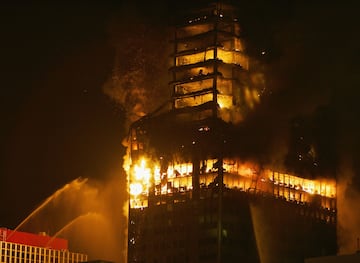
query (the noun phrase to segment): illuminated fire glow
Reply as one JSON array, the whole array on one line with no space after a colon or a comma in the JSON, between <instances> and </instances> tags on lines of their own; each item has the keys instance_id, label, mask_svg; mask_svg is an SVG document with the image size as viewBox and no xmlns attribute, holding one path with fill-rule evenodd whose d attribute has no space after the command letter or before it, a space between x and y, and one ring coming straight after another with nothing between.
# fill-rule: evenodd
<instances>
[{"instance_id":1,"label":"illuminated fire glow","mask_svg":"<svg viewBox=\"0 0 360 263\"><path fill-rule=\"evenodd\" d=\"M224 180L225 188L254 193L272 195L290 202L296 202L306 204L314 201L318 196L323 208L332 209L336 206L333 201L336 196L336 186L335 181L330 179L314 180L307 179L284 173L281 173L269 170L260 170L257 165L250 163L243 163L238 160L224 160L223 166L224 172ZM193 167L192 163L176 163L169 165L166 173L161 174L159 165L155 164L151 167L150 162L142 158L133 168L130 177L130 206L133 208L147 207L150 188L154 188L154 195L163 195L190 192L193 188L192 181ZM215 169L217 159L210 159L203 162L200 171L199 182L201 188L211 188L218 175L217 169Z\"/></svg>"},{"instance_id":2,"label":"illuminated fire glow","mask_svg":"<svg viewBox=\"0 0 360 263\"><path fill-rule=\"evenodd\" d=\"M190 108L194 108L190 120L203 120L210 117L219 118L223 121L235 124L244 119L247 112L255 109L256 105L260 104L265 85L265 80L262 74L249 67L249 58L245 52L245 47L240 37L241 29L238 23L221 22L223 18L223 13L216 13L220 20L217 28L212 22L202 23L209 18L203 16L189 21L188 25L178 28L176 34L174 63L172 72L173 78L173 108L179 113L177 117L186 119L186 113ZM190 193L194 186L193 174L198 173L200 191L216 186L216 181L219 174L217 165L218 159L201 160L201 165L197 164L195 169L192 163L181 163L173 162L160 169L160 164L143 158L139 158L139 154L145 153L150 141L142 140L146 133L146 129L132 129L131 134L130 150L136 158L129 168L129 181L130 207L139 208L148 206L148 197L184 193ZM237 159L231 160L223 160L223 181L226 189L231 189L258 194L272 195L290 202L306 203L319 202L322 208L335 209L336 183L330 180L312 180L274 171L260 169L258 165L244 162ZM216 32L216 43L213 35L208 32ZM201 127L200 132L209 131ZM213 107L217 106L215 116Z\"/></svg>"},{"instance_id":3,"label":"illuminated fire glow","mask_svg":"<svg viewBox=\"0 0 360 263\"><path fill-rule=\"evenodd\" d=\"M175 108L181 108L198 106L212 101L217 103L220 118L228 122L231 121L235 124L243 119L246 109L254 109L256 105L260 103L260 92L263 88L263 79L261 74L256 74L256 78L252 77L251 80L240 85L233 80L236 79L245 79L242 75L245 71L249 71L249 59L245 52L245 48L240 38L234 36L232 38L221 36L219 42L221 42L221 46L214 45L211 38L206 38L201 41L200 40L186 41L187 37L206 32L210 32L214 29L211 24L203 23L192 23L207 18L196 18L183 29L179 29L178 36L180 40L177 44L175 66L184 70L174 71L176 82L174 86L175 96ZM229 33L239 35L241 31L239 25L235 23L232 29L227 28L222 29ZM214 93L213 85L217 88ZM218 61L216 68L214 61ZM239 90L243 88L243 92Z\"/></svg>"}]
</instances>

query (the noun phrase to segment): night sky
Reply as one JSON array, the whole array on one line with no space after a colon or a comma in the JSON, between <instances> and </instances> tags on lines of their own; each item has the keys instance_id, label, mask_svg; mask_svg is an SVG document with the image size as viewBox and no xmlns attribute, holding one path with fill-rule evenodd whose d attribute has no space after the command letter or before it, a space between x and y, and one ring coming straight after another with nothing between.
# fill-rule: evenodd
<instances>
[{"instance_id":1,"label":"night sky","mask_svg":"<svg viewBox=\"0 0 360 263\"><path fill-rule=\"evenodd\" d=\"M1 212L1 225L13 228L34 208L58 188L78 177L89 177L102 178L110 175L117 166L122 157L121 146L121 138L124 134L121 119L121 114L102 92L101 86L111 74L114 58L114 50L109 43L105 26L113 12L114 4L99 4L95 2L68 4L55 1L51 4L44 2L33 4L1 4L1 30L2 34L1 49L2 94L1 99L1 197L4 208Z\"/></svg>"},{"instance_id":2,"label":"night sky","mask_svg":"<svg viewBox=\"0 0 360 263\"><path fill-rule=\"evenodd\" d=\"M126 133L124 107L104 93L102 87L111 76L115 58L114 35L136 38L131 31L126 31L126 26L133 22L148 26L156 24L157 29L167 25L174 7L179 11L174 2L159 1L153 6L141 6L140 1L134 1L130 4L123 1L70 1L7 2L0 3L1 100L0 161L0 193L1 201L0 226L13 229L32 211L55 191L78 177L89 178L104 185L123 174L121 167L124 150L121 143ZM358 31L359 22L355 4L350 1L335 4L328 1L318 1L306 4L301 1L243 1L240 18L249 47L249 54L264 64L270 96L248 122L248 130L269 128L267 136L282 147L280 135L287 133L288 121L298 116L311 116L323 108L332 117L317 130L320 138L326 137L331 129L331 135L322 148L324 152L334 152L340 165L351 177L352 195L356 196L360 187L359 170L359 125L358 121L360 45ZM270 144L267 153L274 151L274 144ZM119 28L124 32L114 32L113 28ZM258 139L264 135L252 133ZM125 60L132 60L129 53ZM155 39L147 39L153 44ZM260 56L265 49L266 55Z\"/></svg>"}]
</instances>

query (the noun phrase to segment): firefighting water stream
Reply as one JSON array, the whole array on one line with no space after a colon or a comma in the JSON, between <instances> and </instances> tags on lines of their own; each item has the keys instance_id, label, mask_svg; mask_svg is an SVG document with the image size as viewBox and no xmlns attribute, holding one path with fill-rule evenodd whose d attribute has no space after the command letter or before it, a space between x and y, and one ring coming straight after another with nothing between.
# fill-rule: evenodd
<instances>
[{"instance_id":1,"label":"firefighting water stream","mask_svg":"<svg viewBox=\"0 0 360 263\"><path fill-rule=\"evenodd\" d=\"M79 190L82 186L82 185L86 183L87 179L79 178L77 178L71 182L67 184L66 184L61 188L56 191L50 196L34 210L15 228L13 233L14 233L18 230L20 230L24 226L30 221L35 218L40 213L42 209L46 208L50 203L55 201L59 196L67 192L68 191L75 191Z\"/></svg>"},{"instance_id":2,"label":"firefighting water stream","mask_svg":"<svg viewBox=\"0 0 360 263\"><path fill-rule=\"evenodd\" d=\"M49 197L17 226L15 230L36 233L44 233L52 238L48 242L47 246L50 247L55 238L63 238L67 240L70 251L75 251L88 254L89 259L95 259L99 258L115 262L121 262L125 251L118 248L125 243L124 235L126 223L126 218L121 208L122 197L121 188L121 175L114 178L110 178L105 182L99 182L88 179L78 178L63 186ZM113 208L120 204L120 209Z\"/></svg>"},{"instance_id":3,"label":"firefighting water stream","mask_svg":"<svg viewBox=\"0 0 360 263\"><path fill-rule=\"evenodd\" d=\"M51 246L51 245L55 238L56 238L67 231L71 230L71 226L72 228L76 223L80 223L90 217L100 218L103 217L99 214L95 213L86 213L88 214L81 215L75 218L68 223L59 230L54 234L53 234L51 239L48 242L46 247Z\"/></svg>"}]
</instances>

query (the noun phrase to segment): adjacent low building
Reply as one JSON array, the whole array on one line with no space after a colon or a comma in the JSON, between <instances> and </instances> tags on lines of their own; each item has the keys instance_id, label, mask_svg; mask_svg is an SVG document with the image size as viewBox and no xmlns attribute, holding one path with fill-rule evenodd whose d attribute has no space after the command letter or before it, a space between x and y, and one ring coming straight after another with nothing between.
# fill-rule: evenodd
<instances>
[{"instance_id":1,"label":"adjacent low building","mask_svg":"<svg viewBox=\"0 0 360 263\"><path fill-rule=\"evenodd\" d=\"M43 233L36 234L11 230L4 228L0 228L0 262L5 263L33 263L37 262L40 263L44 262L51 263L74 263L87 261L87 256L86 254L71 252L68 249L68 241L64 239L49 236L42 232Z\"/></svg>"}]
</instances>

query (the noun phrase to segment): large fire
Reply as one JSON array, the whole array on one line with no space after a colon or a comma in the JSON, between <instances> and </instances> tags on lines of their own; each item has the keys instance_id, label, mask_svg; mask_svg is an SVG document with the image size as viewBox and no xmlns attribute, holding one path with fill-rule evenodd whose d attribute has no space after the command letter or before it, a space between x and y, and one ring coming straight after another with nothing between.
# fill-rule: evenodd
<instances>
[{"instance_id":1,"label":"large fire","mask_svg":"<svg viewBox=\"0 0 360 263\"><path fill-rule=\"evenodd\" d=\"M176 32L174 63L172 70L173 80L173 106L180 120L191 107L197 110L191 120L202 120L214 116L214 110L207 105L216 105L216 117L226 122L235 124L241 121L249 110L254 110L257 104L261 104L261 96L264 89L265 81L262 75L249 66L249 58L246 54L244 44L240 37L241 31L236 18L229 15L229 20L224 20L222 11L216 9L211 20L216 16L217 23L212 23L206 15L188 21L187 26L179 27ZM142 140L147 132L145 128L137 130L132 130L130 147L135 157L129 169L129 181L130 207L139 208L147 206L149 197L163 195L182 193L190 193L193 188L207 189L215 186L219 172L218 159L203 160L197 164L182 162L173 162L160 166L160 160L155 162L151 159L139 158L139 154L146 152L148 141ZM227 159L222 162L224 188L259 194L271 195L290 202L307 203L319 202L323 208L335 209L334 199L336 195L335 181L327 180L311 180L284 173L263 169L253 163L247 163L237 159Z\"/></svg>"},{"instance_id":2,"label":"large fire","mask_svg":"<svg viewBox=\"0 0 360 263\"><path fill-rule=\"evenodd\" d=\"M269 170L261 170L258 165L251 163L246 163L239 160L226 159L223 163L224 177L224 182L225 188L236 189L253 193L270 195L290 201L306 204L318 200L323 208L334 209L335 205L332 200L336 197L336 184L334 180L326 179L311 180L284 173L277 172ZM148 197L152 188L154 195L161 195L190 192L193 188L192 182L193 168L193 163L174 163L169 165L166 171L161 173L159 164L151 162L142 157L138 163L134 164L130 172L130 207L135 208L147 207L148 203ZM201 188L208 188L212 186L216 180L218 173L216 167L217 159L211 159L201 162L199 181Z\"/></svg>"}]
</instances>

